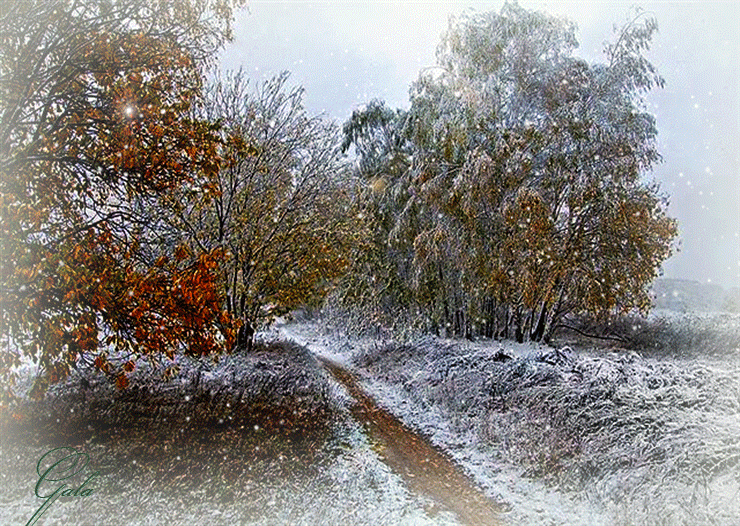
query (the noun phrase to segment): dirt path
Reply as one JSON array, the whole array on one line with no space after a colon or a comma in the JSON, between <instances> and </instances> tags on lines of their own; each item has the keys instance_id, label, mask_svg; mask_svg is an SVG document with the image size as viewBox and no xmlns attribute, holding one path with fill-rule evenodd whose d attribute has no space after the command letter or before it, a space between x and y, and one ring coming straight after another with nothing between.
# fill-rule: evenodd
<instances>
[{"instance_id":1,"label":"dirt path","mask_svg":"<svg viewBox=\"0 0 740 526\"><path fill-rule=\"evenodd\" d=\"M341 366L324 358L316 357L327 369L349 392L356 402L352 408L353 416L362 423L369 435L371 440L379 446L381 457L390 468L402 477L411 491L431 497L441 509L453 512L463 524L478 526L491 526L501 524L496 505L488 498L470 480L448 457L436 449L423 437L406 427L392 415L378 406L362 389L353 375Z\"/></svg>"}]
</instances>

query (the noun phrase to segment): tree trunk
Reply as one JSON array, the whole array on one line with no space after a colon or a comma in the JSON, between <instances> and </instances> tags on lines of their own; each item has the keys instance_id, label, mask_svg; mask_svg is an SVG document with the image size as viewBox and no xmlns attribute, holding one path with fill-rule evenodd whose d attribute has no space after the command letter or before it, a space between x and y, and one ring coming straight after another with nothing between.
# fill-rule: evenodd
<instances>
[{"instance_id":1,"label":"tree trunk","mask_svg":"<svg viewBox=\"0 0 740 526\"><path fill-rule=\"evenodd\" d=\"M255 331L254 327L250 321L245 319L237 334L236 349L239 350L245 350L248 354L252 350Z\"/></svg>"},{"instance_id":2,"label":"tree trunk","mask_svg":"<svg viewBox=\"0 0 740 526\"><path fill-rule=\"evenodd\" d=\"M509 338L509 327L511 320L511 316L510 307L507 307L503 314L503 327L499 334L499 340L504 339L504 340Z\"/></svg>"},{"instance_id":3,"label":"tree trunk","mask_svg":"<svg viewBox=\"0 0 740 526\"><path fill-rule=\"evenodd\" d=\"M545 334L545 329L547 317L547 306L543 302L537 324L533 332L532 331L531 339L538 342L542 340Z\"/></svg>"},{"instance_id":4,"label":"tree trunk","mask_svg":"<svg viewBox=\"0 0 740 526\"><path fill-rule=\"evenodd\" d=\"M516 312L515 321L516 325L515 330L515 339L517 343L524 343L524 336L522 320L522 314L520 309L518 308Z\"/></svg>"},{"instance_id":5,"label":"tree trunk","mask_svg":"<svg viewBox=\"0 0 740 526\"><path fill-rule=\"evenodd\" d=\"M489 339L493 337L495 332L495 314L494 299L488 298L485 304L485 323L484 336Z\"/></svg>"}]
</instances>

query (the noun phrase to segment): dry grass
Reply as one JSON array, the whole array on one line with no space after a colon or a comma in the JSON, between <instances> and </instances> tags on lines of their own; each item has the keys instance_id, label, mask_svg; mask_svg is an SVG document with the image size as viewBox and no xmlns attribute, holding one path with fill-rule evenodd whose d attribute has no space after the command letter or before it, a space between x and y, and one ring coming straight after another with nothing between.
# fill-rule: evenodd
<instances>
[{"instance_id":1,"label":"dry grass","mask_svg":"<svg viewBox=\"0 0 740 526\"><path fill-rule=\"evenodd\" d=\"M511 357L480 347L442 342L429 338L412 345L378 347L358 357L358 364L373 376L402 386L414 402L439 407L459 432L474 427L490 456L522 467L524 475L545 481L568 492L586 496L594 505L607 510L616 525L740 525L740 402L740 360L737 353L706 359L694 348L689 359L644 357L634 352L582 351L543 349Z\"/></svg>"},{"instance_id":2,"label":"dry grass","mask_svg":"<svg viewBox=\"0 0 740 526\"><path fill-rule=\"evenodd\" d=\"M592 339L584 338L576 332L563 329L558 333L559 341L573 339L591 344L612 345L616 343L625 348L657 356L685 357L730 356L740 354L740 315L729 313L680 313L668 311L659 311L648 318L633 316L624 316L614 317L606 321L599 321L586 317L576 317L566 322L580 332L598 336Z\"/></svg>"},{"instance_id":3,"label":"dry grass","mask_svg":"<svg viewBox=\"0 0 740 526\"><path fill-rule=\"evenodd\" d=\"M70 446L90 454L90 466L101 472L92 497L54 505L38 524L74 523L79 524L194 524L258 523L262 517L278 517L280 512L268 504L315 481L332 434L331 422L337 409L331 406L326 378L306 350L290 344L260 345L253 354L228 356L218 363L181 359L179 375L168 383L152 382L152 372L144 363L127 390L117 391L105 382L95 383L78 375L52 390L42 403L27 402L14 410L15 418L5 418L0 432L1 470L4 490L0 502L0 523L26 523L41 502L33 497L36 461L53 447Z\"/></svg>"},{"instance_id":4,"label":"dry grass","mask_svg":"<svg viewBox=\"0 0 740 526\"><path fill-rule=\"evenodd\" d=\"M60 498L36 525L74 524L78 526L148 526L201 524L211 526L309 526L345 524L360 526L412 524L424 526L457 524L447 512L430 519L425 512L430 502L407 491L399 478L382 463L332 387L328 377L307 350L291 343L259 344L253 353L228 356L217 362L180 359L180 372L172 382L157 383L158 371L141 362L128 390L119 392L106 384L78 376L53 390L42 404L28 403L13 409L23 420L5 419L0 431L0 524L25 524L43 502L34 496L36 462L54 446L71 446L90 455L90 468L100 472L89 498Z\"/></svg>"},{"instance_id":5,"label":"dry grass","mask_svg":"<svg viewBox=\"0 0 740 526\"><path fill-rule=\"evenodd\" d=\"M12 410L28 429L45 430L59 439L68 439L70 433L80 434L80 439L88 439L92 434L132 427L182 427L187 428L261 426L276 427L303 432L308 416L318 425L330 415L329 393L326 379L309 353L293 343L262 343L249 355L238 353L217 360L177 357L177 374L169 381L159 381L161 370L144 360L140 361L127 389L118 391L103 377L90 372L76 372L64 383L52 387L42 402L27 401Z\"/></svg>"}]
</instances>

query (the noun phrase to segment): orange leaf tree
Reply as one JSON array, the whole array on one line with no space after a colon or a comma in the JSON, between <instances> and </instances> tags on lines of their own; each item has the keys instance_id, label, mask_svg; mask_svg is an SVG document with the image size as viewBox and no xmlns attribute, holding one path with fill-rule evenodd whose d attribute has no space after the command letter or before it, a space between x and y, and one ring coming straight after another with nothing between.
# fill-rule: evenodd
<instances>
[{"instance_id":1,"label":"orange leaf tree","mask_svg":"<svg viewBox=\"0 0 740 526\"><path fill-rule=\"evenodd\" d=\"M36 394L85 361L115 376L125 373L109 361L107 352L114 350L132 354L188 352L209 354L234 337L231 325L221 309L221 298L214 278L220 251L174 258L175 245L164 249L144 211L165 204L167 194L183 184L197 185L204 192L213 191L209 181L220 165L214 125L191 118L189 111L200 91L203 73L215 51L229 38L232 10L240 0L110 0L3 0L0 4L0 296L1 372L5 377L24 355L36 361L44 372L35 385Z\"/></svg>"}]
</instances>

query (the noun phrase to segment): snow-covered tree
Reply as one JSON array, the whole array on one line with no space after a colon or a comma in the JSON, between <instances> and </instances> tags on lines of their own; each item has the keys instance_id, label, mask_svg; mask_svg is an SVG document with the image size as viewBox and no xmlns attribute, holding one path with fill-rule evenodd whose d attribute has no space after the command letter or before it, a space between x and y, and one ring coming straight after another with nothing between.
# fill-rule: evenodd
<instances>
[{"instance_id":1,"label":"snow-covered tree","mask_svg":"<svg viewBox=\"0 0 740 526\"><path fill-rule=\"evenodd\" d=\"M378 113L376 107L354 116L344 131L348 142L357 145L361 170L373 165L372 182L381 177L390 184L372 185L393 196L383 198L394 207L386 245L401 244L412 257L408 290L428 315L431 327L445 327L461 336L475 333L537 339L548 337L568 312L589 312L595 314L650 308L648 288L672 248L677 224L665 214L666 203L657 186L646 179L651 168L658 160L655 118L645 110L641 96L664 81L643 55L657 27L655 21L639 12L617 33L615 43L605 46L606 63L590 64L572 54L577 45L573 23L506 3L500 13L467 14L452 20L437 52L438 67L425 71L411 87L411 107L407 113ZM404 253L395 248L392 258ZM398 128L388 133L390 123Z\"/></svg>"}]
</instances>

